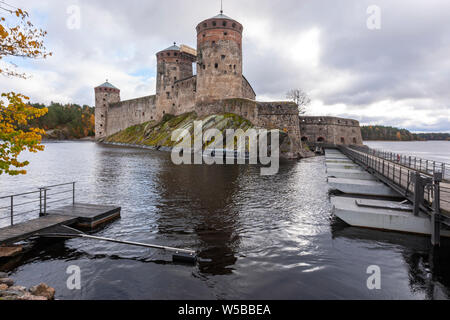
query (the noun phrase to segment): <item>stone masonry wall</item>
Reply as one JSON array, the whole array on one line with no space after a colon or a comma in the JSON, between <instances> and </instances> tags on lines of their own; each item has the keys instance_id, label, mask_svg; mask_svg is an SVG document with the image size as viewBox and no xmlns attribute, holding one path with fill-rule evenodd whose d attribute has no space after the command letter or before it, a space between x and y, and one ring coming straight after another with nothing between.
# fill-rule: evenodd
<instances>
[{"instance_id":1,"label":"stone masonry wall","mask_svg":"<svg viewBox=\"0 0 450 320\"><path fill-rule=\"evenodd\" d=\"M243 75L242 78L243 80L242 97L246 99L255 100L256 98L256 94L252 87L248 81Z\"/></svg>"},{"instance_id":2,"label":"stone masonry wall","mask_svg":"<svg viewBox=\"0 0 450 320\"><path fill-rule=\"evenodd\" d=\"M299 118L301 137L302 141L314 143L320 142L328 144L341 145L363 145L363 141L359 122L355 120L332 117L301 117Z\"/></svg>"},{"instance_id":3,"label":"stone masonry wall","mask_svg":"<svg viewBox=\"0 0 450 320\"><path fill-rule=\"evenodd\" d=\"M175 102L176 106L172 114L177 115L194 111L196 98L196 76L192 76L192 77L179 81L174 84L174 88Z\"/></svg>"},{"instance_id":4,"label":"stone masonry wall","mask_svg":"<svg viewBox=\"0 0 450 320\"><path fill-rule=\"evenodd\" d=\"M109 105L107 121L107 132L106 136L109 136L133 126L157 119L155 119L156 109L156 95L146 97L114 103Z\"/></svg>"},{"instance_id":5,"label":"stone masonry wall","mask_svg":"<svg viewBox=\"0 0 450 320\"><path fill-rule=\"evenodd\" d=\"M245 118L257 126L269 129L278 129L288 134L291 140L291 156L294 157L301 152L302 148L300 137L300 131L298 109L294 103L288 102L272 102L274 103L259 102L248 99L233 98L235 99L225 99L212 102L198 103L195 108L197 115L201 117L213 114L221 114L232 113L237 114Z\"/></svg>"}]
</instances>

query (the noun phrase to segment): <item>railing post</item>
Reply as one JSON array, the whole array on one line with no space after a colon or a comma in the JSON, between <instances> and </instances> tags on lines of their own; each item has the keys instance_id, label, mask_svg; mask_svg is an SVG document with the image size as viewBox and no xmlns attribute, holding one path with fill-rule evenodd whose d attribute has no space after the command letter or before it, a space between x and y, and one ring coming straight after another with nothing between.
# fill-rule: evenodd
<instances>
[{"instance_id":1,"label":"railing post","mask_svg":"<svg viewBox=\"0 0 450 320\"><path fill-rule=\"evenodd\" d=\"M43 216L42 195L42 188L39 188L39 193L40 209L39 216L41 217Z\"/></svg>"},{"instance_id":2,"label":"railing post","mask_svg":"<svg viewBox=\"0 0 450 320\"><path fill-rule=\"evenodd\" d=\"M77 183L73 182L73 205L75 205L75 184Z\"/></svg>"},{"instance_id":3,"label":"railing post","mask_svg":"<svg viewBox=\"0 0 450 320\"><path fill-rule=\"evenodd\" d=\"M433 206L431 224L432 230L431 237L431 241L433 246L440 246L440 229L441 225L440 210L440 183L442 180L442 173L435 173L433 177L433 189L434 193L433 202Z\"/></svg>"},{"instance_id":4,"label":"railing post","mask_svg":"<svg viewBox=\"0 0 450 320\"><path fill-rule=\"evenodd\" d=\"M14 212L14 196L11 196L11 218L10 216L11 220L11 226L15 225L14 224L14 216L13 218Z\"/></svg>"},{"instance_id":5,"label":"railing post","mask_svg":"<svg viewBox=\"0 0 450 320\"><path fill-rule=\"evenodd\" d=\"M44 209L43 216L46 216L47 214L47 188L44 188Z\"/></svg>"}]
</instances>

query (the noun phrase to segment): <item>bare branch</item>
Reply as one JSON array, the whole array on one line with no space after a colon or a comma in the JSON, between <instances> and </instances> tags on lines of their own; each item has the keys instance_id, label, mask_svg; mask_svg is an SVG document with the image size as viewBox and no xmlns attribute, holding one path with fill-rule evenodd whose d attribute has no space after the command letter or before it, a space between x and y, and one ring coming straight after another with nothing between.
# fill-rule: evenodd
<instances>
[{"instance_id":1,"label":"bare branch","mask_svg":"<svg viewBox=\"0 0 450 320\"><path fill-rule=\"evenodd\" d=\"M292 101L296 104L297 104L299 110L299 114L301 115L306 113L306 107L310 105L311 101L311 100L307 93L306 93L301 89L292 89L287 92L286 97L288 99Z\"/></svg>"}]
</instances>

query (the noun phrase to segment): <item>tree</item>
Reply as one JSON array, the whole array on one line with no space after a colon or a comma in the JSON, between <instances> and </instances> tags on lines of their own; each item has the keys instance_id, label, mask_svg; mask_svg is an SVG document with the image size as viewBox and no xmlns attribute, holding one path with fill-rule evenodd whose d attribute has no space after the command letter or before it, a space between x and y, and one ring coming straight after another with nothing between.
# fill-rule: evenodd
<instances>
[{"instance_id":1,"label":"tree","mask_svg":"<svg viewBox=\"0 0 450 320\"><path fill-rule=\"evenodd\" d=\"M41 143L43 131L30 125L29 121L41 117L47 113L47 108L40 109L32 107L28 104L29 98L19 93L10 92L1 94L0 105L0 174L7 174L11 175L26 174L26 172L23 168L30 163L27 161L19 161L18 158L22 151L27 150L31 152L43 151L44 147ZM27 12L0 1L0 63L4 57L17 57L37 59L40 58L46 58L52 54L47 52L42 39L48 34L41 29L37 29L28 19L29 16ZM17 77L26 78L26 75L16 72L13 68L0 66L0 75L10 77ZM8 26L12 21L16 21L14 26Z\"/></svg>"},{"instance_id":2,"label":"tree","mask_svg":"<svg viewBox=\"0 0 450 320\"><path fill-rule=\"evenodd\" d=\"M306 93L301 89L293 89L289 91L288 91L286 95L286 98L293 101L293 102L297 104L299 110L299 114L301 115L306 113L306 107L311 104L311 100L307 93Z\"/></svg>"}]
</instances>

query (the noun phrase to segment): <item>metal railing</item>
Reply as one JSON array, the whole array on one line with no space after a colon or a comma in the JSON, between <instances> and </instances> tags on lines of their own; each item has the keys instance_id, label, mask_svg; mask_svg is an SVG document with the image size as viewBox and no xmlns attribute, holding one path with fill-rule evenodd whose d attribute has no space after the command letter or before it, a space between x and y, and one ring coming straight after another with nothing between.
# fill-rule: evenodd
<instances>
[{"instance_id":1,"label":"metal railing","mask_svg":"<svg viewBox=\"0 0 450 320\"><path fill-rule=\"evenodd\" d=\"M31 215L37 214L41 217L46 216L49 209L54 208L56 203L57 205L70 200L72 204L75 204L75 190L76 182L70 182L56 185L41 187L34 191L24 193L5 196L0 197L0 226L5 220L9 220L9 225L11 226L15 225L17 221L22 222L26 221Z\"/></svg>"},{"instance_id":2,"label":"metal railing","mask_svg":"<svg viewBox=\"0 0 450 320\"><path fill-rule=\"evenodd\" d=\"M415 185L414 176L420 171L412 168L406 167L399 163L369 153L360 151L355 148L345 147L341 147L340 150L351 159L363 166L370 172L382 180L401 195L411 200L414 199ZM449 184L444 182L440 184L440 193L438 198L434 193L433 183L431 183L424 186L424 199L429 205L428 209L431 210L433 202L437 197L439 200L439 207L444 211L449 212L450 206L450 189ZM440 173L437 170L431 179Z\"/></svg>"},{"instance_id":3,"label":"metal railing","mask_svg":"<svg viewBox=\"0 0 450 320\"><path fill-rule=\"evenodd\" d=\"M402 154L369 148L370 147L365 147L351 146L350 148L369 154L382 159L397 163L403 166L428 175L434 176L435 173L442 173L443 179L445 180L450 181L450 164L437 161L424 159L414 156L410 156Z\"/></svg>"}]
</instances>

